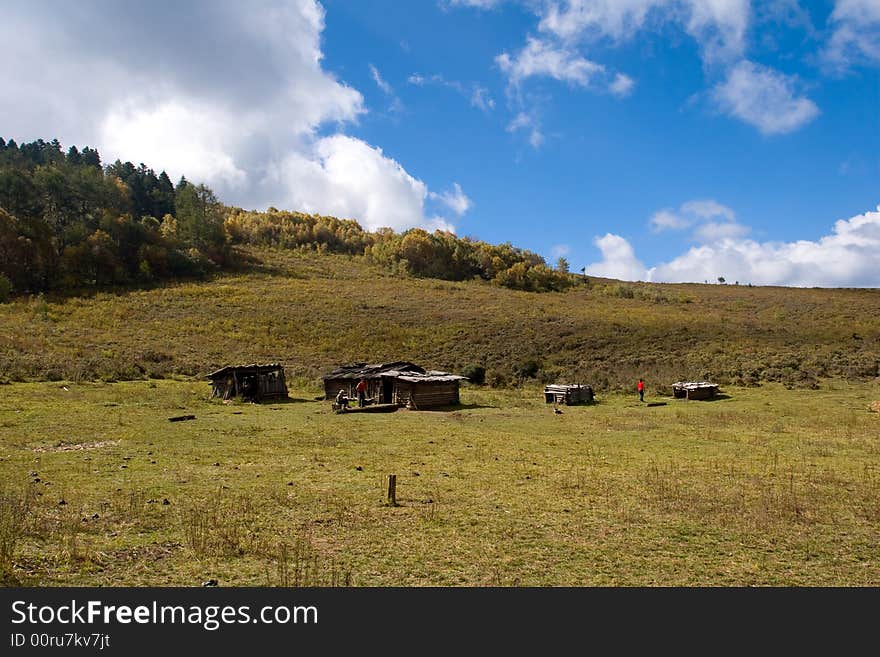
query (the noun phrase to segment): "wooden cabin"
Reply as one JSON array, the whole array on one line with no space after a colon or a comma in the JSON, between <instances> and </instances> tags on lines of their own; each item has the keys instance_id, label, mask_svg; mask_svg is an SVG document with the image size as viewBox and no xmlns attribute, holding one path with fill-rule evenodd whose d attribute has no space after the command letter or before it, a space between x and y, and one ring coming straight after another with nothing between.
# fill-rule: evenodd
<instances>
[{"instance_id":1,"label":"wooden cabin","mask_svg":"<svg viewBox=\"0 0 880 657\"><path fill-rule=\"evenodd\" d=\"M594 394L591 387L578 384L550 384L544 387L545 402L548 403L571 405L581 403L588 403L594 401Z\"/></svg>"},{"instance_id":2,"label":"wooden cabin","mask_svg":"<svg viewBox=\"0 0 880 657\"><path fill-rule=\"evenodd\" d=\"M689 400L702 400L714 398L718 393L719 389L719 385L709 382L684 382L680 381L672 384L673 394L674 398L683 398Z\"/></svg>"},{"instance_id":3,"label":"wooden cabin","mask_svg":"<svg viewBox=\"0 0 880 657\"><path fill-rule=\"evenodd\" d=\"M418 409L455 405L459 403L459 383L467 377L439 371L428 371L413 363L402 361L381 364L371 364L359 363L338 367L324 377L325 398L329 400L335 399L340 390L353 401L357 399L356 386L362 378L367 383L366 398L368 404L393 404Z\"/></svg>"},{"instance_id":4,"label":"wooden cabin","mask_svg":"<svg viewBox=\"0 0 880 657\"><path fill-rule=\"evenodd\" d=\"M439 371L429 371L422 374L416 374L400 373L393 378L393 388L394 400L399 404L415 410L456 405L460 403L459 389L461 380L466 380L466 377Z\"/></svg>"},{"instance_id":5,"label":"wooden cabin","mask_svg":"<svg viewBox=\"0 0 880 657\"><path fill-rule=\"evenodd\" d=\"M356 386L361 378L365 379L367 385L366 398L372 400L376 403L392 403L393 393L393 384L391 379L382 375L392 372L425 373L424 369L415 364L403 361L378 364L355 363L341 366L330 372L323 379L326 399L334 399L341 389L346 396L352 399L357 399Z\"/></svg>"},{"instance_id":6,"label":"wooden cabin","mask_svg":"<svg viewBox=\"0 0 880 657\"><path fill-rule=\"evenodd\" d=\"M237 397L249 401L261 401L265 399L284 398L288 396L283 365L277 364L252 364L241 366L227 366L207 375L212 385L212 398L219 398L225 400Z\"/></svg>"}]
</instances>

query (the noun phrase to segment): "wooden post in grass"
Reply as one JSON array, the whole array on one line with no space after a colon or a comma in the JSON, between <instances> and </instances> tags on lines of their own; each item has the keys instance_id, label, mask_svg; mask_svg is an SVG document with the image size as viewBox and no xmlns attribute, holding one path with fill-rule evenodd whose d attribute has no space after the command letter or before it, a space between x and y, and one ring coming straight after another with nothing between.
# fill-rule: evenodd
<instances>
[{"instance_id":1,"label":"wooden post in grass","mask_svg":"<svg viewBox=\"0 0 880 657\"><path fill-rule=\"evenodd\" d=\"M397 506L396 497L396 474L390 474L388 477L388 491L387 495L388 499L388 506Z\"/></svg>"}]
</instances>

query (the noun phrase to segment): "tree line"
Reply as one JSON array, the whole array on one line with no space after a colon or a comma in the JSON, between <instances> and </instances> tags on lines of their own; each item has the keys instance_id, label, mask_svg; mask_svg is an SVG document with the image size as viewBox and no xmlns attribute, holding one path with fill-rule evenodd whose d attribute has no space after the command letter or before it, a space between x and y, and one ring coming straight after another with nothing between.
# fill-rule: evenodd
<instances>
[{"instance_id":1,"label":"tree line","mask_svg":"<svg viewBox=\"0 0 880 657\"><path fill-rule=\"evenodd\" d=\"M356 221L299 212L281 211L271 207L265 212L246 211L236 208L230 210L224 225L232 243L309 249L325 252L361 255L400 274L457 281L477 278L511 288L533 291L565 290L578 280L568 272L567 264L562 259L556 268L549 267L540 255L505 243L496 245L438 230L432 233L416 227L401 233L385 227L373 232L365 231Z\"/></svg>"},{"instance_id":2,"label":"tree line","mask_svg":"<svg viewBox=\"0 0 880 657\"><path fill-rule=\"evenodd\" d=\"M183 176L175 186L166 173L120 161L103 167L97 149L71 147L64 153L58 140L17 144L14 140L0 139L0 292L36 292L129 284L200 275L227 262L230 254L223 224L226 210L207 186L190 184Z\"/></svg>"},{"instance_id":3,"label":"tree line","mask_svg":"<svg viewBox=\"0 0 880 657\"><path fill-rule=\"evenodd\" d=\"M207 185L188 182L184 176L174 185L166 172L118 160L104 167L97 149L72 146L65 152L58 140L21 143L0 138L0 300L14 294L126 285L201 276L234 264L234 245L259 245L362 256L399 274L453 280L481 279L512 288L535 291L564 290L576 281L562 265L552 268L537 254L505 244L495 245L441 231L429 232L416 228L400 233L387 228L372 232L364 230L356 221L270 208L264 213L224 206Z\"/></svg>"}]
</instances>

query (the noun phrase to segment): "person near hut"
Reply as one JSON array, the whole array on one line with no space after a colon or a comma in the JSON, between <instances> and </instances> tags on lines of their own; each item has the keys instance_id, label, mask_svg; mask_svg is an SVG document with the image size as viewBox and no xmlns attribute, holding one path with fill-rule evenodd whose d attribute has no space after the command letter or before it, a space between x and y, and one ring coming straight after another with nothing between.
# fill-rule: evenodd
<instances>
[{"instance_id":1,"label":"person near hut","mask_svg":"<svg viewBox=\"0 0 880 657\"><path fill-rule=\"evenodd\" d=\"M336 404L339 409L347 409L349 400L345 393L343 389L340 389L336 397Z\"/></svg>"},{"instance_id":2,"label":"person near hut","mask_svg":"<svg viewBox=\"0 0 880 657\"><path fill-rule=\"evenodd\" d=\"M644 402L644 383L643 381L640 377L637 384L637 389L639 396L641 402Z\"/></svg>"},{"instance_id":3,"label":"person near hut","mask_svg":"<svg viewBox=\"0 0 880 657\"><path fill-rule=\"evenodd\" d=\"M366 392L367 386L365 378L361 378L356 387L357 394L358 398L358 406L363 408L366 404Z\"/></svg>"}]
</instances>

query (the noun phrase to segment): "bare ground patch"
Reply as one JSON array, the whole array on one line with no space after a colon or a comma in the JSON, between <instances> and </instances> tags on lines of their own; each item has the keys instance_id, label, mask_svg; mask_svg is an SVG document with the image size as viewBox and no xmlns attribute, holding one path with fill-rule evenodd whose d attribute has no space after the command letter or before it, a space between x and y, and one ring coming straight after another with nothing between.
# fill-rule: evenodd
<instances>
[{"instance_id":1,"label":"bare ground patch","mask_svg":"<svg viewBox=\"0 0 880 657\"><path fill-rule=\"evenodd\" d=\"M50 452L59 452L78 451L98 449L119 444L120 440L109 440L105 441L99 441L80 443L66 443L59 445L48 447L41 446L32 448L32 451L41 453Z\"/></svg>"}]
</instances>

